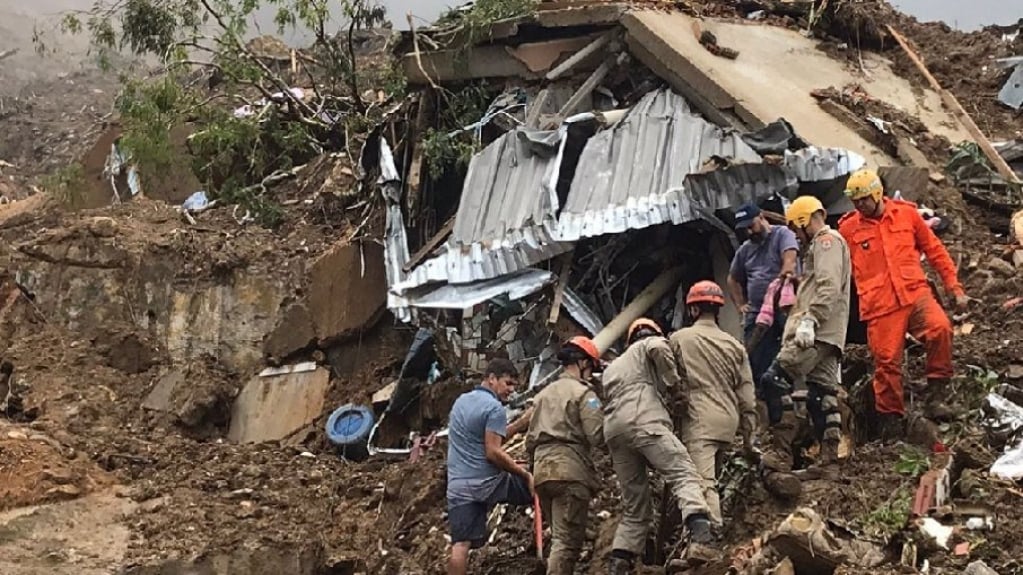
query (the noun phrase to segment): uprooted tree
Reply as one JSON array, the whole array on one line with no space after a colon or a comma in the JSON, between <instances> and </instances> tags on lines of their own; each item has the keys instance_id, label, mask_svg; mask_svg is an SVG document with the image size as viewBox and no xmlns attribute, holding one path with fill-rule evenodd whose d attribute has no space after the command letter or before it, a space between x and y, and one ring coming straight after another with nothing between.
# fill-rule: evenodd
<instances>
[{"instance_id":1,"label":"uprooted tree","mask_svg":"<svg viewBox=\"0 0 1023 575\"><path fill-rule=\"evenodd\" d=\"M380 108L379 99L365 100L353 39L356 31L384 24L385 9L371 0L96 0L92 9L65 13L59 32L89 35L92 53L107 67L117 53L160 59L161 73L145 79L127 78L115 105L124 132L119 144L146 177L160 177L172 161L171 129L185 124L189 129L188 145L196 174L222 202L240 204L266 226L279 223L280 211L267 193L268 186L295 175L299 167L318 154L347 148L350 136L368 126L367 117ZM274 40L271 53L246 38L257 12L265 13L271 9L280 34L289 29L302 29L314 38L310 47L295 51ZM394 78L368 78L377 85L389 84L399 91L402 84ZM37 31L35 44L40 52L48 51L46 35Z\"/></svg>"}]
</instances>

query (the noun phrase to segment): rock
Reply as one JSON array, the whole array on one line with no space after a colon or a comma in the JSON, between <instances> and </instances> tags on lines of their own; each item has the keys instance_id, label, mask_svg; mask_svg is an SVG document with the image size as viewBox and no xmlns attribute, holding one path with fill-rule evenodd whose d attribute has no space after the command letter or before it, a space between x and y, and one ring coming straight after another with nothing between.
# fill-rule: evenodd
<instances>
[{"instance_id":1,"label":"rock","mask_svg":"<svg viewBox=\"0 0 1023 575\"><path fill-rule=\"evenodd\" d=\"M764 480L764 485L768 492L780 498L788 500L793 500L798 498L802 491L802 484L799 478L790 473L782 472L770 472L765 475Z\"/></svg>"},{"instance_id":2,"label":"rock","mask_svg":"<svg viewBox=\"0 0 1023 575\"><path fill-rule=\"evenodd\" d=\"M108 238L117 235L118 229L117 223L113 218L107 217L96 217L91 220L88 225L88 229L94 236Z\"/></svg>"},{"instance_id":3,"label":"rock","mask_svg":"<svg viewBox=\"0 0 1023 575\"><path fill-rule=\"evenodd\" d=\"M41 474L42 479L46 480L58 485L68 485L73 483L76 475L67 469L58 468L44 470Z\"/></svg>"},{"instance_id":4,"label":"rock","mask_svg":"<svg viewBox=\"0 0 1023 575\"><path fill-rule=\"evenodd\" d=\"M1014 380L1023 379L1023 365L1017 364L1010 364L1007 371L1007 378Z\"/></svg>"},{"instance_id":5,"label":"rock","mask_svg":"<svg viewBox=\"0 0 1023 575\"><path fill-rule=\"evenodd\" d=\"M82 494L82 490L74 485L59 485L46 491L47 495L57 496L62 499L76 498Z\"/></svg>"},{"instance_id":6,"label":"rock","mask_svg":"<svg viewBox=\"0 0 1023 575\"><path fill-rule=\"evenodd\" d=\"M998 572L989 567L983 560L978 560L969 564L963 572L966 575L999 575Z\"/></svg>"},{"instance_id":7,"label":"rock","mask_svg":"<svg viewBox=\"0 0 1023 575\"><path fill-rule=\"evenodd\" d=\"M142 512L149 513L155 513L165 508L167 503L167 497L158 497L144 502L139 507Z\"/></svg>"},{"instance_id":8,"label":"rock","mask_svg":"<svg viewBox=\"0 0 1023 575\"><path fill-rule=\"evenodd\" d=\"M8 439L17 440L28 440L28 435L21 431L14 430L13 431L9 431L6 435Z\"/></svg>"},{"instance_id":9,"label":"rock","mask_svg":"<svg viewBox=\"0 0 1023 575\"><path fill-rule=\"evenodd\" d=\"M1016 269L1013 265L999 257L993 257L988 263L987 268L994 272L995 274L1004 278L1010 278L1016 276Z\"/></svg>"},{"instance_id":10,"label":"rock","mask_svg":"<svg viewBox=\"0 0 1023 575\"><path fill-rule=\"evenodd\" d=\"M909 418L907 426L907 435L906 440L910 444L929 449L940 439L940 430L937 424L927 419L921 417Z\"/></svg>"}]
</instances>

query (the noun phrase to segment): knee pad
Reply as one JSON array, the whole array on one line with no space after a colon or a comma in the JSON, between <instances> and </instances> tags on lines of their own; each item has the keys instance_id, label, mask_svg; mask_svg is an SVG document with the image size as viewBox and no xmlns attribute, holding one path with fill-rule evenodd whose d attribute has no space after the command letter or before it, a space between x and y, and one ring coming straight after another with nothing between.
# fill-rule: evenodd
<instances>
[{"instance_id":1,"label":"knee pad","mask_svg":"<svg viewBox=\"0 0 1023 575\"><path fill-rule=\"evenodd\" d=\"M761 378L761 385L766 395L777 397L791 394L794 387L794 383L793 378L782 369L776 361L770 365Z\"/></svg>"},{"instance_id":2,"label":"knee pad","mask_svg":"<svg viewBox=\"0 0 1023 575\"><path fill-rule=\"evenodd\" d=\"M827 438L838 438L841 433L841 414L837 394L829 387L810 382L808 386L809 395L808 400L808 409L813 417L814 424L818 431Z\"/></svg>"}]
</instances>

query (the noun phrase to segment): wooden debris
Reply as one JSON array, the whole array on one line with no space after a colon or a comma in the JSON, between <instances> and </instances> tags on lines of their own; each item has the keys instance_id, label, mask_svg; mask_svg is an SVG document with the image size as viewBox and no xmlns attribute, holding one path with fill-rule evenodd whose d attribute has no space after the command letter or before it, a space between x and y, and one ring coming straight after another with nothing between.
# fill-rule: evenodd
<instances>
[{"instance_id":1,"label":"wooden debris","mask_svg":"<svg viewBox=\"0 0 1023 575\"><path fill-rule=\"evenodd\" d=\"M949 110L963 125L970 134L999 174L1009 182L1020 182L1014 172L983 134L970 116L951 92L943 89L936 79L930 72L920 57L909 45L906 39L889 24L887 28L922 74L941 97L942 101Z\"/></svg>"},{"instance_id":2,"label":"wooden debris","mask_svg":"<svg viewBox=\"0 0 1023 575\"><path fill-rule=\"evenodd\" d=\"M425 260L452 232L455 222L455 218L453 215L423 247L415 253L403 267L403 271L409 272Z\"/></svg>"},{"instance_id":3,"label":"wooden debris","mask_svg":"<svg viewBox=\"0 0 1023 575\"><path fill-rule=\"evenodd\" d=\"M623 52L614 60L605 60L584 82L573 94L569 100L558 113L557 122L558 124L567 117L572 114L581 103L583 99L591 93L609 73L613 65L620 65L624 63L628 57L627 53Z\"/></svg>"},{"instance_id":4,"label":"wooden debris","mask_svg":"<svg viewBox=\"0 0 1023 575\"><path fill-rule=\"evenodd\" d=\"M570 251L560 257L560 267L559 279L556 286L548 320L548 324L553 325L557 323L564 295L564 291L567 286L574 254L574 251Z\"/></svg>"},{"instance_id":5,"label":"wooden debris","mask_svg":"<svg viewBox=\"0 0 1023 575\"><path fill-rule=\"evenodd\" d=\"M610 43L614 33L609 32L599 37L554 68L549 71L545 76L546 80L552 81L557 79L573 68L587 57Z\"/></svg>"}]
</instances>

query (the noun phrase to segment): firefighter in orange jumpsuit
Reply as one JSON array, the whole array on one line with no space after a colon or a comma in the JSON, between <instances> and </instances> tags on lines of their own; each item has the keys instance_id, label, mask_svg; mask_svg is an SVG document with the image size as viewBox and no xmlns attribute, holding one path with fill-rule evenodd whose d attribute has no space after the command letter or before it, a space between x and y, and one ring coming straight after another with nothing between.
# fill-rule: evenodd
<instances>
[{"instance_id":1,"label":"firefighter in orange jumpsuit","mask_svg":"<svg viewBox=\"0 0 1023 575\"><path fill-rule=\"evenodd\" d=\"M839 231L849 244L853 274L859 298L860 319L867 323L868 344L875 361L873 387L876 411L883 418L880 422L883 435L897 434L901 428L905 411L902 378L902 363L906 331L924 343L926 350L926 377L931 399L935 399L952 375L952 327L949 319L932 292L921 264L921 254L925 255L960 309L965 309L968 299L957 277L956 267L943 244L925 223L914 204L884 197L883 185L877 173L871 170L860 170L849 177L845 190L856 209L842 217L838 224Z\"/></svg>"}]
</instances>

